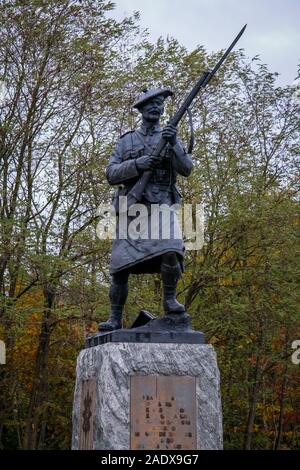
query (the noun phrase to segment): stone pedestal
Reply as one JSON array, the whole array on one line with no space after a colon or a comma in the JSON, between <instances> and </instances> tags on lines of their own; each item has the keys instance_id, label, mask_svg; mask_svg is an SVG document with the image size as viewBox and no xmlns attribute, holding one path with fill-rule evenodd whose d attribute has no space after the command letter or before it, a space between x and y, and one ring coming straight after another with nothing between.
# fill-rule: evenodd
<instances>
[{"instance_id":1,"label":"stone pedestal","mask_svg":"<svg viewBox=\"0 0 300 470\"><path fill-rule=\"evenodd\" d=\"M215 353L211 345L199 344L113 342L87 348L80 353L77 364L77 376L73 412L73 428L72 449L104 449L108 450L153 449L157 450L166 449L222 449L222 417L219 374Z\"/></svg>"}]
</instances>

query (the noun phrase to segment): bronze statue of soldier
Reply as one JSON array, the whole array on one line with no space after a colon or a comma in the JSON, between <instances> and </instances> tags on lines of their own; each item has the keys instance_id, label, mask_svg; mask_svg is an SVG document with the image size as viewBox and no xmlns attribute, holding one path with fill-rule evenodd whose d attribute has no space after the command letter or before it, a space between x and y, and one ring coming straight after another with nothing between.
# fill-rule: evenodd
<instances>
[{"instance_id":1,"label":"bronze statue of soldier","mask_svg":"<svg viewBox=\"0 0 300 470\"><path fill-rule=\"evenodd\" d=\"M149 218L151 204L165 204L170 207L181 202L181 196L176 185L177 174L188 177L193 167L191 155L187 153L182 143L178 137L176 127L170 124L161 129L159 122L164 110L164 102L166 98L174 94L170 89L151 89L142 91L133 106L142 114L142 123L140 128L126 133L120 138L110 158L106 171L106 176L109 184L119 186L115 196L116 207L120 195L126 196L145 171L152 170L152 175L146 187L141 201L149 210ZM117 236L113 243L110 265L110 272L112 279L109 294L111 305L111 312L107 321L99 324L99 331L110 331L122 328L122 315L128 292L128 280L129 274L151 273L161 273L163 285L163 305L165 314L180 314L185 312L185 307L176 300L176 291L177 283L183 271L184 244L182 238L173 227L178 223L175 212L171 210L170 214L171 233L169 238L161 238L161 227L159 231L159 239L151 239L151 232L148 239L130 240L129 236L125 239L121 239ZM168 142L161 155L157 157L151 155L162 136Z\"/></svg>"},{"instance_id":2,"label":"bronze statue of soldier","mask_svg":"<svg viewBox=\"0 0 300 470\"><path fill-rule=\"evenodd\" d=\"M185 114L190 112L190 107L198 93L208 85L246 29L245 25L211 71L204 72L193 87L176 113L170 120L168 125L162 130L159 125L160 118L164 111L164 100L174 93L168 89L158 89L144 90L133 105L142 114L142 124L140 128L125 134L120 138L110 158L106 171L108 182L112 185L122 185L118 190L115 197L115 207L118 208L119 196L129 196L127 198L145 205L148 209L153 204L161 204L170 207L170 237L166 238L162 236L161 218L159 221L159 240L151 236L145 239L135 239L120 237L120 231L113 243L110 265L110 272L112 279L110 290L111 312L107 321L99 324L99 331L110 331L122 328L122 314L128 291L128 277L130 273L138 273L161 272L163 284L163 304L166 315L171 314L184 314L186 308L176 300L176 288L183 269L184 244L181 236L175 236L175 227L178 222L175 213L171 208L175 204L179 203L181 198L176 185L176 178L178 174L186 177L190 175L193 166L190 153L186 152L180 140L177 136L177 126ZM131 221L131 216L128 211L127 223Z\"/></svg>"},{"instance_id":3,"label":"bronze statue of soldier","mask_svg":"<svg viewBox=\"0 0 300 470\"><path fill-rule=\"evenodd\" d=\"M197 350L189 346L206 344L204 333L191 329L191 318L176 298L177 283L183 271L184 245L176 210L182 198L176 186L177 175L188 177L193 169L192 154L193 131L191 134L191 142L187 152L177 135L177 126L187 113L191 122L191 106L198 93L206 87L243 33L245 26L211 71L203 72L165 127L161 130L159 122L164 110L164 101L174 93L168 89L156 89L144 90L133 105L141 113L142 122L140 127L121 136L114 149L106 169L106 176L110 185L117 187L113 201L116 216L115 233L110 262L110 272L112 279L109 293L111 308L109 319L99 324L100 334L94 334L86 339L86 347L94 347L108 342L117 343L150 343L158 345L160 357L155 354L155 348L149 347L145 359L151 363L147 369L150 374L155 362L158 376L165 375L165 367L160 367L161 357L167 358L168 364L170 354L174 348L160 348L165 343L181 344L181 350L189 354ZM140 273L161 273L163 285L163 305L166 316L157 318L142 308L130 329L122 331L122 315L128 292L128 275ZM202 356L209 366L201 388L207 393L207 384L213 376L214 382L209 390L210 395L218 397L207 410L216 424L212 430L214 437L208 441L215 448L221 448L222 443L221 414L219 392L218 368L212 351L203 349ZM161 384L162 397L170 383L180 400L184 385L187 398L185 406L191 400L196 407L196 396L193 400L194 381L182 382L180 371L187 373L186 366L175 360L175 356L170 360L173 370L170 382ZM88 357L89 366L84 365L86 355L78 364L77 392L80 388L83 375L90 375L90 369L100 367L103 356L111 353L101 347L97 359ZM158 386L155 381L148 382L144 380L130 383L130 402L139 400L147 387ZM75 430L73 434L74 448L78 448L78 404L80 393L76 393L74 405ZM95 442L97 446L103 447L103 442L110 441L115 445L115 436L109 440L107 431L101 429ZM137 429L145 429L145 423L139 423L137 418L144 405L140 408L134 404L136 413L131 414L131 421L141 424ZM132 371L139 367L130 360L122 373L130 377ZM203 374L203 369L193 357L192 375ZM146 441L141 438L131 443L130 448L147 447ZM126 352L128 357L135 351L141 351L146 349L127 345ZM194 430L190 435L188 447L195 448L196 443ZM103 380L95 382L95 387L105 392L103 385ZM104 401L110 410L110 395L104 394ZM99 420L107 416L97 410ZM180 442L184 428L177 433ZM196 428L198 423L195 419L191 429ZM101 226L100 222L97 232L100 237ZM110 212L105 204L105 215ZM121 404L116 400L115 410ZM114 358L107 361L113 366ZM204 428L204 441L208 430ZM112 385L117 382L109 379ZM133 430L131 425L129 431L134 434Z\"/></svg>"}]
</instances>

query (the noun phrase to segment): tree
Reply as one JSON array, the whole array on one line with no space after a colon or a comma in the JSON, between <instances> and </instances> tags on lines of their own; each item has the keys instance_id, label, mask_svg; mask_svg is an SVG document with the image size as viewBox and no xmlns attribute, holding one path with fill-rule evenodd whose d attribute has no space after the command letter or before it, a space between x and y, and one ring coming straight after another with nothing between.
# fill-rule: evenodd
<instances>
[{"instance_id":1,"label":"tree","mask_svg":"<svg viewBox=\"0 0 300 470\"><path fill-rule=\"evenodd\" d=\"M0 227L0 275L1 297L0 332L7 345L8 359L6 368L1 370L0 393L5 397L0 406L0 446L7 448L67 448L70 442L72 401L76 358L86 335L96 330L96 322L108 314L109 260L111 243L96 238L97 208L100 202L108 202L112 193L103 175L111 150L119 135L137 125L139 115L128 112L136 92L146 86L166 86L175 90L175 97L167 106L165 120L173 113L202 70L213 67L221 52L209 54L200 46L190 53L173 38L151 44L139 26L137 14L118 23L106 15L114 7L110 1L37 0L33 2L3 1L0 6L0 78L8 91L0 107L0 154L1 176ZM195 327L204 331L207 339L217 350L222 379L225 439L225 448L296 448L299 444L298 413L300 392L295 370L289 362L289 346L299 328L299 285L297 277L299 261L299 219L297 186L299 181L299 104L291 87L276 87L276 77L256 57L250 64L239 50L230 56L221 70L193 106L196 143L193 155L195 166L192 176L179 182L186 203L205 203L206 243L201 251L188 252L180 295L186 302ZM136 313L136 305L161 313L161 294L160 277L130 278L131 287L126 315L128 324ZM189 137L188 123L184 121L179 128L185 143Z\"/></svg>"}]
</instances>

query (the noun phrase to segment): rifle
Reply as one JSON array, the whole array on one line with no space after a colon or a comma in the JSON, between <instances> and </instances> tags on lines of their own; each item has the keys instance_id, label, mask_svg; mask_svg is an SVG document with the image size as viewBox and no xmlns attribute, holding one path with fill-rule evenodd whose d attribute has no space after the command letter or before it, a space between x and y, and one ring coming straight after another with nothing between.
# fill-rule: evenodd
<instances>
[{"instance_id":1,"label":"rifle","mask_svg":"<svg viewBox=\"0 0 300 470\"><path fill-rule=\"evenodd\" d=\"M176 127L179 123L195 98L202 88L203 90L214 76L229 54L244 32L247 25L245 25L239 33L226 51L213 69L212 71L207 71L203 73L198 81L187 96L177 112L170 120L169 123ZM146 170L136 184L132 187L127 196L127 207L129 207L133 204L141 200L146 186L151 178L152 170ZM158 157L164 149L167 143L168 142L162 137L151 155Z\"/></svg>"}]
</instances>

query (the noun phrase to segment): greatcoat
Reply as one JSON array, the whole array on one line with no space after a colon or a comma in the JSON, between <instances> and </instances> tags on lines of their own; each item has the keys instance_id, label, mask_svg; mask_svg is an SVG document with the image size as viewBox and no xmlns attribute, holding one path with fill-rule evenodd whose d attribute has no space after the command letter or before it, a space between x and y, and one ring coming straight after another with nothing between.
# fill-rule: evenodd
<instances>
[{"instance_id":1,"label":"greatcoat","mask_svg":"<svg viewBox=\"0 0 300 470\"><path fill-rule=\"evenodd\" d=\"M177 137L175 146L168 144L160 157L159 166L154 169L150 180L145 189L141 202L148 210L148 215L142 230L140 238L132 238L129 232L125 239L124 234L120 237L119 225L118 223L120 216L117 216L117 233L113 243L110 264L110 273L113 274L127 268L132 273L141 273L160 272L161 255L171 251L176 252L182 272L183 268L183 258L185 249L181 231L176 213L171 206L181 202L181 195L176 184L177 174L188 177L193 167L191 155L187 153L180 139ZM119 185L113 200L114 207L118 207L119 196L126 196L130 190L142 175L136 165L136 159L143 155L150 155L155 148L161 137L162 130L158 124L150 129L142 126L134 131L126 132L118 141L110 158L106 171L106 176L110 185ZM155 236L151 230L151 208L153 204L159 205L164 204L165 216L167 212L169 217L159 217L158 224L155 228ZM166 236L163 226L166 220L170 220L170 234ZM127 228L136 217L127 214Z\"/></svg>"}]
</instances>

